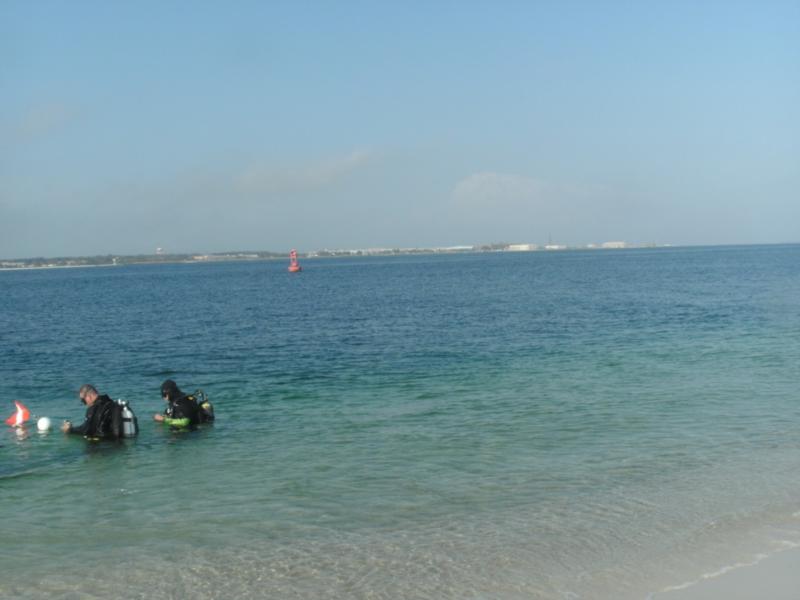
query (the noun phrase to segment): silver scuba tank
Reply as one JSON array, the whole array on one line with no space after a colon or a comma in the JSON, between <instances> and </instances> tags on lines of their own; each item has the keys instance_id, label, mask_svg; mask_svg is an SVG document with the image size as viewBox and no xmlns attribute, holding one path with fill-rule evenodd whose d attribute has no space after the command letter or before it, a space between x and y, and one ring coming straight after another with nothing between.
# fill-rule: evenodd
<instances>
[{"instance_id":1,"label":"silver scuba tank","mask_svg":"<svg viewBox=\"0 0 800 600\"><path fill-rule=\"evenodd\" d=\"M138 421L135 415L129 406L126 400L119 399L117 402L121 406L122 426L122 437L135 437L138 433Z\"/></svg>"}]
</instances>

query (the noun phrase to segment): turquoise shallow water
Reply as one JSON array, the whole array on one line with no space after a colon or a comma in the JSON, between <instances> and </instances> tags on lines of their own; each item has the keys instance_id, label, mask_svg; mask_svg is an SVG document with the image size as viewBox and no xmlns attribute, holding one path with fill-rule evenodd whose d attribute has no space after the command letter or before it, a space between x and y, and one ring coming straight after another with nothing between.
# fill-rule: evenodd
<instances>
[{"instance_id":1,"label":"turquoise shallow water","mask_svg":"<svg viewBox=\"0 0 800 600\"><path fill-rule=\"evenodd\" d=\"M0 272L0 405L11 415L13 399L21 399L38 415L78 420L82 413L74 390L88 380L110 395L129 399L141 420L141 436L122 445L90 445L54 432L0 430L0 517L4 524L0 597L268 598L638 598L800 542L800 391L800 245L308 260L298 277L276 262ZM171 434L148 419L162 408L157 388L169 376L186 390L203 387L219 413L217 425L191 434Z\"/></svg>"}]
</instances>

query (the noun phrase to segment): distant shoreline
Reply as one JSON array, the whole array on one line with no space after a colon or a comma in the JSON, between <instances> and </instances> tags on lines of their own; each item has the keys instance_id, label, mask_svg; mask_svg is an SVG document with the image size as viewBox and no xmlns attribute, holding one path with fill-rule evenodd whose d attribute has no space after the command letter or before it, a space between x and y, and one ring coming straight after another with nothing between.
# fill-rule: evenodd
<instances>
[{"instance_id":1,"label":"distant shoreline","mask_svg":"<svg viewBox=\"0 0 800 600\"><path fill-rule=\"evenodd\" d=\"M134 255L105 255L82 257L35 258L9 259L0 260L0 270L10 271L61 268L108 267L134 265L155 264L203 263L254 260L273 260L287 258L288 254L284 256L279 254L261 252L263 253L229 253L217 255L204 254Z\"/></svg>"},{"instance_id":2,"label":"distant shoreline","mask_svg":"<svg viewBox=\"0 0 800 600\"><path fill-rule=\"evenodd\" d=\"M786 242L759 244L680 245L662 244L630 244L622 242L612 244L579 246L520 244L494 244L478 246L466 246L427 248L385 248L320 250L297 254L303 259L320 258L374 257L507 252L511 253L530 252L536 253L604 250L608 251L681 248L708 248L796 245L800 242ZM197 264L227 262L288 260L289 253L260 251L256 252L235 252L211 254L188 253L180 254L126 255L104 255L75 257L0 259L0 271L15 271L60 268L105 267L153 264Z\"/></svg>"},{"instance_id":3,"label":"distant shoreline","mask_svg":"<svg viewBox=\"0 0 800 600\"><path fill-rule=\"evenodd\" d=\"M54 269L88 268L105 267L118 266L113 264L86 264L70 265L48 264L47 265L35 266L17 266L19 267L0 266L0 271L22 271L31 270Z\"/></svg>"},{"instance_id":4,"label":"distant shoreline","mask_svg":"<svg viewBox=\"0 0 800 600\"><path fill-rule=\"evenodd\" d=\"M156 264L207 264L211 263L285 260L289 260L289 254L256 255L240 253L216 255L158 255L136 256L112 256L109 261L109 256L22 259L0 260L0 271L12 271L62 268L105 267ZM300 259L412 256L451 254L464 254L506 252L514 253L525 252L549 252L587 250L592 248L566 247L529 249L487 248L472 247L466 248L396 249L341 250L325 250L298 254ZM627 246L623 249L657 248L655 246Z\"/></svg>"}]
</instances>

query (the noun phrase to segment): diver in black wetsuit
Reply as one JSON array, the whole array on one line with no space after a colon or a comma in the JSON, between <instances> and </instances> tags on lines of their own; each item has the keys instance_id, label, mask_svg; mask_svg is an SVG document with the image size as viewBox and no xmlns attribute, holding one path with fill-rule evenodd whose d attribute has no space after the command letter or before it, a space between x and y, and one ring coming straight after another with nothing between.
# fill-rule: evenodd
<instances>
[{"instance_id":1,"label":"diver in black wetsuit","mask_svg":"<svg viewBox=\"0 0 800 600\"><path fill-rule=\"evenodd\" d=\"M169 404L162 415L161 413L154 414L154 420L165 423L171 427L183 429L192 428L201 423L200 411L194 396L182 392L173 380L167 380L162 383L161 390L162 398Z\"/></svg>"},{"instance_id":2,"label":"diver in black wetsuit","mask_svg":"<svg viewBox=\"0 0 800 600\"><path fill-rule=\"evenodd\" d=\"M121 435L121 428L115 402L106 395L100 395L94 386L86 384L79 389L79 397L82 403L87 406L84 423L74 427L70 421L64 421L60 429L65 433L78 434L90 439L118 439Z\"/></svg>"}]
</instances>

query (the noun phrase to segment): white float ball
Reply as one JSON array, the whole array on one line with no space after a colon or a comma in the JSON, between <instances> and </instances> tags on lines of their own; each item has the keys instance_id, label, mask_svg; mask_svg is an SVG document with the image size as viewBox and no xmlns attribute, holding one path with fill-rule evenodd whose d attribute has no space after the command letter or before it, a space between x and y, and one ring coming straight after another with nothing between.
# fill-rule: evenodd
<instances>
[{"instance_id":1,"label":"white float ball","mask_svg":"<svg viewBox=\"0 0 800 600\"><path fill-rule=\"evenodd\" d=\"M37 427L39 431L47 431L51 429L51 420L47 417L40 417L37 422Z\"/></svg>"}]
</instances>

